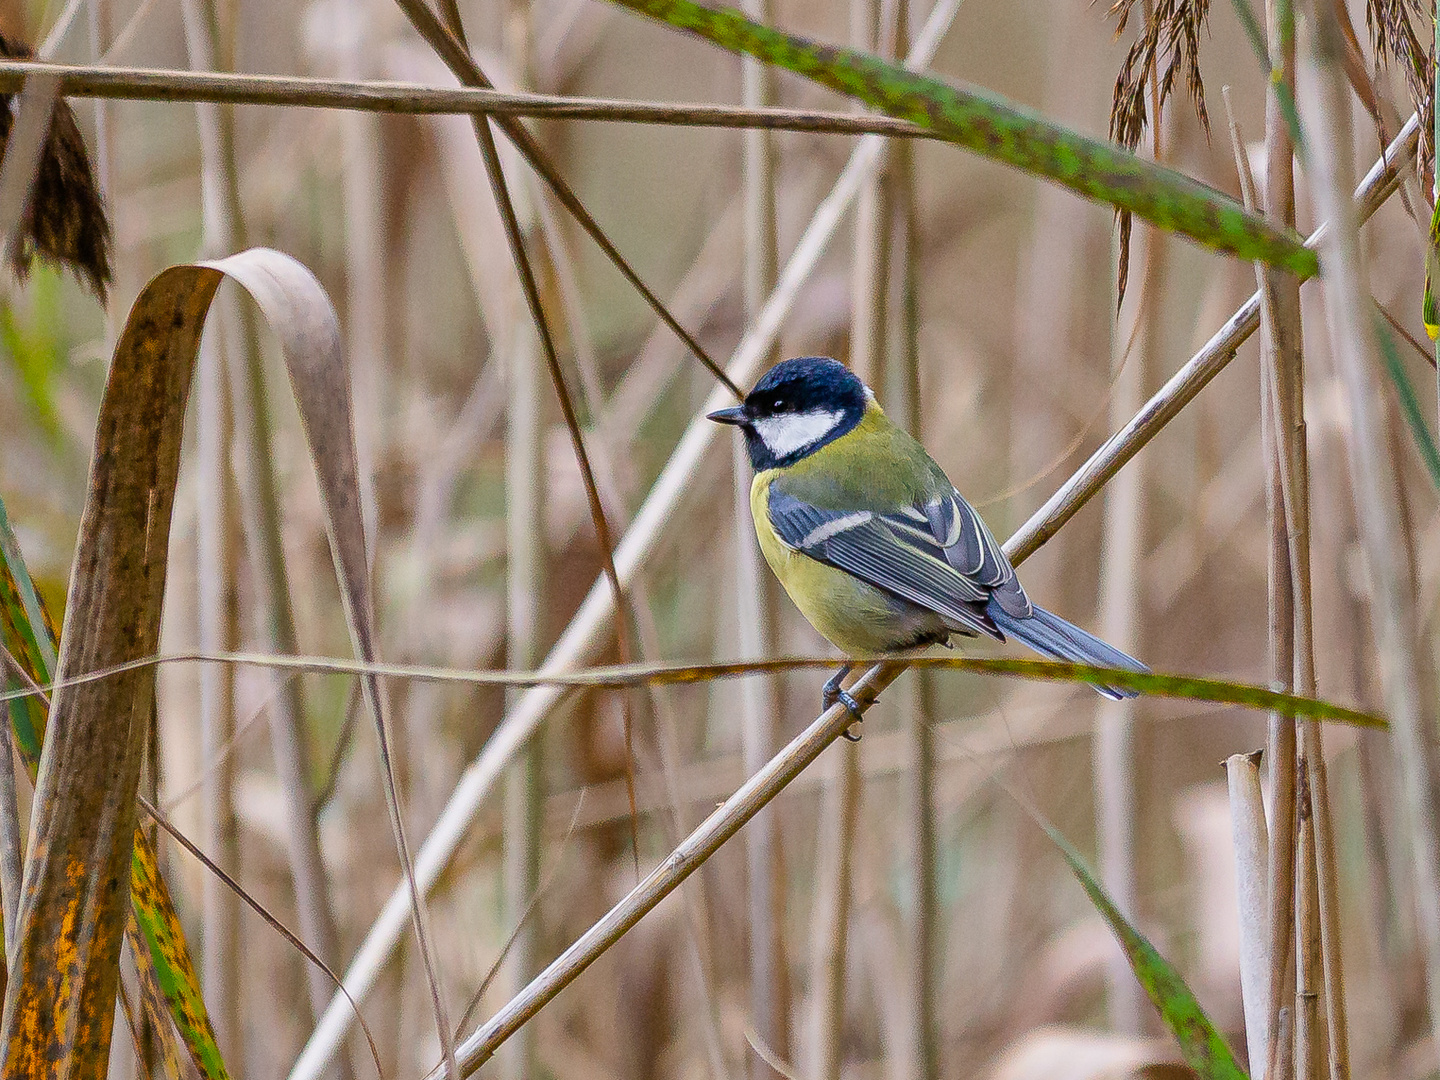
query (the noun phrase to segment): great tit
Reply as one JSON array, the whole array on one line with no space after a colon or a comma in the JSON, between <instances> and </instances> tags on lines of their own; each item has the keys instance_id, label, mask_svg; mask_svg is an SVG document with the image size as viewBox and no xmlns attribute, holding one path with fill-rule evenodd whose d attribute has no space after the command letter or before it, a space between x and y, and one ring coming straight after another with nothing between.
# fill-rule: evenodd
<instances>
[{"instance_id":1,"label":"great tit","mask_svg":"<svg viewBox=\"0 0 1440 1080\"><path fill-rule=\"evenodd\" d=\"M1142 663L1028 600L1011 563L986 526L916 439L892 422L860 379L834 359L802 356L771 367L740 405L710 413L709 420L741 427L755 474L751 490L752 517L762 553L798 609L822 635L850 657L895 652L948 642L952 634L1005 640L1009 634L1047 658L1148 672ZM858 706L840 686L849 664L824 686L825 708L840 700L858 718ZM1100 686L1095 689L1111 700L1134 696L1130 690Z\"/></svg>"}]
</instances>

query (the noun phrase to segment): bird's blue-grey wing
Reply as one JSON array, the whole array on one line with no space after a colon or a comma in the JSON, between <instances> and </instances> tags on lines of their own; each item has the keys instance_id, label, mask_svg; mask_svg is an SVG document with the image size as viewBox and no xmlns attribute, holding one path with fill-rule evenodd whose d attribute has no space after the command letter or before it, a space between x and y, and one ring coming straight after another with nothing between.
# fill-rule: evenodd
<instances>
[{"instance_id":1,"label":"bird's blue-grey wing","mask_svg":"<svg viewBox=\"0 0 1440 1080\"><path fill-rule=\"evenodd\" d=\"M889 517L865 510L848 511L824 509L771 486L767 508L772 527L783 543L821 562L837 567L874 586L944 617L959 630L1000 637L999 631L984 611L992 591L958 570L928 530L897 529Z\"/></svg>"},{"instance_id":2,"label":"bird's blue-grey wing","mask_svg":"<svg viewBox=\"0 0 1440 1080\"><path fill-rule=\"evenodd\" d=\"M979 515L952 487L949 492L935 497L922 504L884 515L882 520L909 543L938 545L949 565L968 580L986 591L1006 613L1019 618L1029 617L1033 609L1007 556Z\"/></svg>"}]
</instances>

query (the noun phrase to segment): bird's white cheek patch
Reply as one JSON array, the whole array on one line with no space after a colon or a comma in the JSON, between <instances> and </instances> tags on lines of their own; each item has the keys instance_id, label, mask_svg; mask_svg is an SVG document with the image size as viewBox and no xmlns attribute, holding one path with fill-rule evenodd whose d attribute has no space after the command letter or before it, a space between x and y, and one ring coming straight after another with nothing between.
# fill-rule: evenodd
<instances>
[{"instance_id":1,"label":"bird's white cheek patch","mask_svg":"<svg viewBox=\"0 0 1440 1080\"><path fill-rule=\"evenodd\" d=\"M754 427L771 454L778 458L782 458L819 442L843 421L843 413L830 411L813 411L809 412L769 417L755 421Z\"/></svg>"}]
</instances>

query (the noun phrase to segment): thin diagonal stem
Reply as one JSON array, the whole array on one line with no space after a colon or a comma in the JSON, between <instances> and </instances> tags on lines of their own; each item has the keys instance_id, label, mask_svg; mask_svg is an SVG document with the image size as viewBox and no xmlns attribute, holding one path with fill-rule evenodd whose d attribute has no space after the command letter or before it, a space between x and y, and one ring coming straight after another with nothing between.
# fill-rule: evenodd
<instances>
[{"instance_id":1,"label":"thin diagonal stem","mask_svg":"<svg viewBox=\"0 0 1440 1080\"><path fill-rule=\"evenodd\" d=\"M506 483L506 662L533 665L544 655L541 637L546 602L546 548L544 522L543 380L535 333L523 312L513 310L507 344L505 473ZM538 898L543 794L542 738L533 738L505 777L503 797L502 882L507 922L515 927L509 952L501 970L505 994L512 995L538 972L539 916L532 907ZM498 1063L501 1080L530 1080L536 1069L536 1042L533 1029L509 1044ZM523 39L512 43L511 65L525 80L531 12L528 0L514 0L506 6L506 25ZM443 8L455 26L460 22L452 2ZM509 691L505 704L513 705L517 691Z\"/></svg>"}]
</instances>

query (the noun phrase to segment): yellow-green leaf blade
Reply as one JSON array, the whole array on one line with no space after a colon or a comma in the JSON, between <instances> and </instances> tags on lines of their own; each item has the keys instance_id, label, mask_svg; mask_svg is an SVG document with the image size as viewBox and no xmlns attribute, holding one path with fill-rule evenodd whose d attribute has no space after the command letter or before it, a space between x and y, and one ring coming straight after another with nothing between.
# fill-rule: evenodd
<instances>
[{"instance_id":1,"label":"yellow-green leaf blade","mask_svg":"<svg viewBox=\"0 0 1440 1080\"><path fill-rule=\"evenodd\" d=\"M214 1031L203 1000L182 927L160 872L155 851L142 830L137 829L132 857L131 890L134 921L147 944L156 983L164 998L170 1015L201 1075L212 1080L227 1080L228 1074L216 1042Z\"/></svg>"},{"instance_id":2,"label":"yellow-green leaf blade","mask_svg":"<svg viewBox=\"0 0 1440 1080\"><path fill-rule=\"evenodd\" d=\"M1079 854L1064 836L1045 820L1039 822L1060 850L1093 905L1114 933L1139 981L1176 1040L1187 1064L1204 1080L1246 1080L1247 1075L1237 1062L1228 1045L1177 971L1140 932L1131 925L1111 900Z\"/></svg>"}]
</instances>

